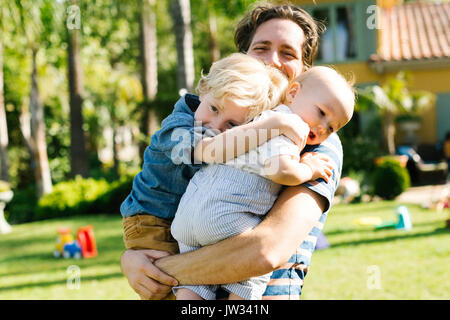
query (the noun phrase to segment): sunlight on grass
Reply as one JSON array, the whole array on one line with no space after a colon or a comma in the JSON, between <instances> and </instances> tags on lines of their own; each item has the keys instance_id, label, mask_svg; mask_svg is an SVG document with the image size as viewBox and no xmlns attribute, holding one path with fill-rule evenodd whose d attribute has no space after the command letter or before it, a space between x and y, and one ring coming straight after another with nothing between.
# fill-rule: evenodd
<instances>
[{"instance_id":1,"label":"sunlight on grass","mask_svg":"<svg viewBox=\"0 0 450 320\"><path fill-rule=\"evenodd\" d=\"M407 205L412 217L413 227L410 231L390 229L377 230L369 226L359 226L353 223L354 219L364 216L378 216L384 221L396 221L395 208L400 204L393 202L381 202L377 203L336 206L330 214L325 225L324 233L330 243L330 248L316 251L312 259L312 265L303 289L303 299L448 299L450 295L450 282L446 275L450 261L450 230L444 228L447 214L424 209L413 205ZM371 283L374 275L371 271L374 265L379 274L379 288L374 289Z\"/></svg>"},{"instance_id":2,"label":"sunlight on grass","mask_svg":"<svg viewBox=\"0 0 450 320\"><path fill-rule=\"evenodd\" d=\"M377 230L370 226L360 226L353 223L354 219L366 216L378 216L384 221L396 221L396 215L394 210L400 203L385 201L375 203L335 206L329 216L323 231L331 245L328 249L315 251L312 260L312 264L303 288L303 299L450 299L450 282L448 278L448 265L450 265L450 233L445 224L448 214L423 209L418 206L408 205L413 220L413 228L409 231L391 229ZM138 299L120 270L119 261L123 250L121 218L116 216L98 215L43 221L13 226L13 232L0 237L0 299ZM78 228L87 225L93 225L95 233L99 255L91 259L56 259L52 256L59 227L69 227L74 235ZM73 265L77 266L81 274L79 288L71 286L71 275L68 268ZM379 273L379 288L374 289L371 284L373 265Z\"/></svg>"},{"instance_id":3,"label":"sunlight on grass","mask_svg":"<svg viewBox=\"0 0 450 320\"><path fill-rule=\"evenodd\" d=\"M138 297L130 287L121 272L119 263L121 254L123 250L121 218L108 216L89 216L36 222L21 225L13 226L13 232L3 236L0 245L0 299L138 299ZM56 241L58 227L69 227L74 235L78 228L89 224L93 226L99 254L96 258L78 260L72 259L57 259L52 256ZM77 266L80 271L80 279L79 288L69 285L73 282L68 268L73 265Z\"/></svg>"}]
</instances>

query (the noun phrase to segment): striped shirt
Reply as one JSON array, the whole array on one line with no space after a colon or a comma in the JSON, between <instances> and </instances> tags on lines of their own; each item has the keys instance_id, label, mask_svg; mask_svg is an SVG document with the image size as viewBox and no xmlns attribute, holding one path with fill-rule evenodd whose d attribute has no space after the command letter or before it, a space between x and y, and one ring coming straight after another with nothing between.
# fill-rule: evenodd
<instances>
[{"instance_id":1,"label":"striped shirt","mask_svg":"<svg viewBox=\"0 0 450 320\"><path fill-rule=\"evenodd\" d=\"M331 178L327 184L322 178L317 181L309 182L305 183L304 185L326 198L328 202L328 206L324 213L322 213L316 226L312 229L307 237L285 265L274 271L268 284L262 299L273 300L296 300L300 299L302 289L304 280L311 262L311 257L315 249L317 239L324 225L336 190L341 176L343 159L343 149L339 138L337 134L333 133L328 139L321 144L316 146L306 146L302 152L316 152L325 154L331 159L331 163L333 167L333 173Z\"/></svg>"}]
</instances>

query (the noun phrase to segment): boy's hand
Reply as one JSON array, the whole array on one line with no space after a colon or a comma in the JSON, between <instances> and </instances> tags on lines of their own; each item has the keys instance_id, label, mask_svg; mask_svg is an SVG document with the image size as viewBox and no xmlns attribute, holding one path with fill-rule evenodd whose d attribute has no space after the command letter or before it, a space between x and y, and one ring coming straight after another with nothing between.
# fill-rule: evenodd
<instances>
[{"instance_id":1,"label":"boy's hand","mask_svg":"<svg viewBox=\"0 0 450 320\"><path fill-rule=\"evenodd\" d=\"M302 118L295 114L278 113L275 114L279 118L281 134L285 135L287 137L295 143L302 151L305 146L310 130L308 124L301 119Z\"/></svg>"},{"instance_id":2,"label":"boy's hand","mask_svg":"<svg viewBox=\"0 0 450 320\"><path fill-rule=\"evenodd\" d=\"M311 180L314 181L320 178L322 178L328 183L331 176L333 167L330 163L330 159L326 156L322 154L316 153L312 153L308 152L303 154L300 159L300 163L307 165L311 170L312 175Z\"/></svg>"}]
</instances>

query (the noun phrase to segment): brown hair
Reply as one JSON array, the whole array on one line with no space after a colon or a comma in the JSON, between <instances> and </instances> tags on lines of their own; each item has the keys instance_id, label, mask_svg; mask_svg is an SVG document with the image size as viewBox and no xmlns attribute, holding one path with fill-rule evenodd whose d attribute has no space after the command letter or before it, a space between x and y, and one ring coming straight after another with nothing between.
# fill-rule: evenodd
<instances>
[{"instance_id":1,"label":"brown hair","mask_svg":"<svg viewBox=\"0 0 450 320\"><path fill-rule=\"evenodd\" d=\"M263 23L272 19L286 19L295 22L304 31L305 40L301 49L304 69L307 69L311 67L316 56L318 47L319 34L325 32L325 26L321 23L316 21L304 10L293 5L276 5L268 3L259 4L245 16L238 24L235 32L234 39L237 49L241 52L247 52L257 28Z\"/></svg>"}]
</instances>

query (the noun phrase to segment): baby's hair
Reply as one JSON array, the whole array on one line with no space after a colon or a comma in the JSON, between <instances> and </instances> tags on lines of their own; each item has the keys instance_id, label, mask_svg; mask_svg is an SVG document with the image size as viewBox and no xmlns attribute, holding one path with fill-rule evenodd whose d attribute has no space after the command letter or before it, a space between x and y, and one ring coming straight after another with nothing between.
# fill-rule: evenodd
<instances>
[{"instance_id":1,"label":"baby's hair","mask_svg":"<svg viewBox=\"0 0 450 320\"><path fill-rule=\"evenodd\" d=\"M232 100L235 104L250 109L246 121L247 123L264 110L272 109L278 105L284 96L284 93L288 85L288 81L285 75L277 69L266 65L262 62L248 55L240 53L235 53L213 63L208 74L202 76L198 83L196 90L201 95L211 93L215 99L219 99L226 98Z\"/></svg>"},{"instance_id":2,"label":"baby's hair","mask_svg":"<svg viewBox=\"0 0 450 320\"><path fill-rule=\"evenodd\" d=\"M323 66L315 66L300 74L294 81L298 82L302 84L306 83L310 80L319 79L321 78L330 80L334 82L338 82L342 84L351 92L353 99L353 104L355 103L356 97L356 91L354 87L354 79L353 75L349 80L345 78L342 74L338 73L334 68Z\"/></svg>"}]
</instances>

